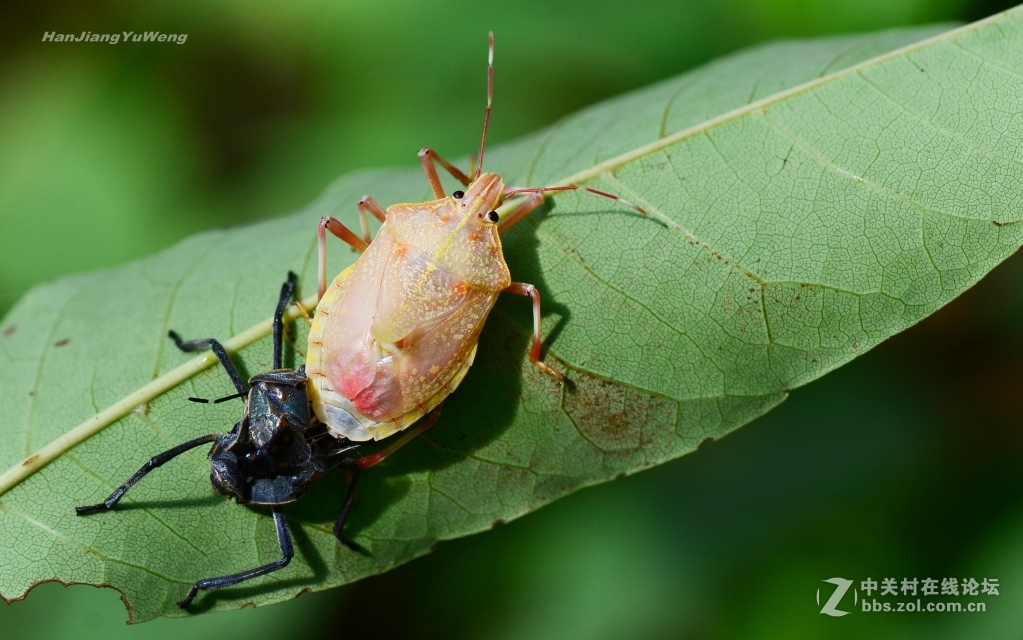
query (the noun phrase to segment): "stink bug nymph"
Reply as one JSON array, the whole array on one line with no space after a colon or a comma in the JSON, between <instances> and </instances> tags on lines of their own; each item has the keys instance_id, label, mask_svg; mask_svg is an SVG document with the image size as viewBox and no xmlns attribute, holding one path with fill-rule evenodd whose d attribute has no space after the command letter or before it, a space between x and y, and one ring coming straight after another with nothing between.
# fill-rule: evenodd
<instances>
[{"instance_id":1,"label":"stink bug nymph","mask_svg":"<svg viewBox=\"0 0 1023 640\"><path fill-rule=\"evenodd\" d=\"M321 219L318 229L320 298L309 335L306 369L309 376L309 392L315 414L336 436L355 441L377 440L407 428L436 407L458 386L472 364L483 325L501 291L531 297L533 310L531 362L560 385L561 375L541 360L541 296L533 284L512 282L499 237L543 202L546 193L579 189L622 202L645 216L643 209L614 195L583 186L509 187L498 174L483 172L484 151L493 95L493 33L489 34L488 97L477 167L470 177L427 147L419 151L419 159L436 200L393 205L385 209L368 195L357 202L362 228L361 237L330 216ZM360 252L362 256L327 285L326 239L327 230ZM442 187L436 164L465 186L447 197ZM505 199L522 194L529 196L502 219L497 210ZM366 215L373 215L383 223L375 239L370 237Z\"/></svg>"},{"instance_id":2,"label":"stink bug nymph","mask_svg":"<svg viewBox=\"0 0 1023 640\"><path fill-rule=\"evenodd\" d=\"M303 366L296 370L282 368L283 314L293 294L295 275L291 274L282 287L273 322L273 370L253 376L245 383L220 342L213 338L184 341L172 330L168 335L182 351L213 350L238 392L215 401L246 398L243 416L228 434L209 434L185 442L152 458L102 503L75 508L79 516L113 509L129 489L150 472L189 450L210 443L211 482L216 491L240 503L271 507L282 557L277 561L236 574L199 580L178 604L183 608L188 606L200 590L218 589L276 571L288 565L294 554L288 524L281 507L298 499L308 491L309 486L333 467L346 466L352 473L347 493L333 531L339 541L354 549L359 547L343 535L342 528L350 508L360 471L380 461L417 433L431 425L436 413L427 418L414 430L385 450L363 458L352 458L344 455L359 445L342 438L333 437L311 414L306 388L307 379ZM203 399L189 398L198 402L209 402Z\"/></svg>"}]
</instances>

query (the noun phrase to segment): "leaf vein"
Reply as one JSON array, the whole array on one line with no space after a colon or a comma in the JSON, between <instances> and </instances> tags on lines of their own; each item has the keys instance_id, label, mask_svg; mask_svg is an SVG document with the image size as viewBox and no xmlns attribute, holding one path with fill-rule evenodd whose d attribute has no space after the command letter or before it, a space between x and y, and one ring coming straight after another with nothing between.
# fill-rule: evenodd
<instances>
[{"instance_id":1,"label":"leaf vein","mask_svg":"<svg viewBox=\"0 0 1023 640\"><path fill-rule=\"evenodd\" d=\"M93 548L79 541L61 534L47 525L32 518L25 514L13 509L0 500L0 511L20 519L33 526L38 528L56 538L81 547L98 558L105 563L118 564L139 570L172 583L183 584L187 583L162 574L147 567L104 555Z\"/></svg>"},{"instance_id":2,"label":"leaf vein","mask_svg":"<svg viewBox=\"0 0 1023 640\"><path fill-rule=\"evenodd\" d=\"M52 351L52 347L57 329L62 322L71 299L71 297L63 302L60 311L55 318L45 341L42 354L40 355L34 379L26 424L25 439L25 455L29 456L32 451L32 437L36 408L39 396L39 386L47 357Z\"/></svg>"},{"instance_id":3,"label":"leaf vein","mask_svg":"<svg viewBox=\"0 0 1023 640\"><path fill-rule=\"evenodd\" d=\"M821 152L789 130L785 128L765 114L758 114L758 117L779 133L796 144L826 168L838 174L859 182L904 203L921 212L933 213L955 219L971 221L978 219L931 208L917 202L898 191L881 185L842 167L823 156Z\"/></svg>"},{"instance_id":4,"label":"leaf vein","mask_svg":"<svg viewBox=\"0 0 1023 640\"><path fill-rule=\"evenodd\" d=\"M942 126L893 97L879 85L864 75L859 74L860 78L887 100L898 107L910 116L944 134L959 141L973 149L991 158L1002 160L1016 165L1023 166L1023 161L990 150L974 142L960 133Z\"/></svg>"}]
</instances>

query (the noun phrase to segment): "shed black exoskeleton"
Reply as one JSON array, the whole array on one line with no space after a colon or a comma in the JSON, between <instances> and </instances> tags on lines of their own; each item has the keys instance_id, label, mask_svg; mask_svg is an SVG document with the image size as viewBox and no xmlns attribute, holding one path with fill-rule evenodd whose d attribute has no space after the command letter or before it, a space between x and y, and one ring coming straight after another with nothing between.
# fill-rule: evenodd
<instances>
[{"instance_id":1,"label":"shed black exoskeleton","mask_svg":"<svg viewBox=\"0 0 1023 640\"><path fill-rule=\"evenodd\" d=\"M282 368L283 315L295 289L295 275L291 273L283 286L273 320L273 370L254 376L245 384L221 343L213 338L184 341L173 330L168 334L182 351L200 351L209 348L218 357L238 392L214 402L243 397L247 401L243 415L228 434L209 434L185 442L152 458L102 503L75 508L79 516L113 509L128 490L151 471L191 449L210 443L211 483L218 492L243 504L269 506L272 511L282 556L280 560L236 574L199 580L177 605L187 608L199 591L218 589L282 569L289 564L294 554L287 521L280 507L301 498L313 483L333 467L342 466L351 470L351 479L343 505L334 526L334 533L340 542L355 550L360 548L341 533L361 470L377 463L435 421L436 412L391 447L370 456L355 458L345 455L360 445L341 438L336 438L312 415L307 394L304 366L294 369ZM203 399L189 398L194 401L209 402Z\"/></svg>"}]
</instances>

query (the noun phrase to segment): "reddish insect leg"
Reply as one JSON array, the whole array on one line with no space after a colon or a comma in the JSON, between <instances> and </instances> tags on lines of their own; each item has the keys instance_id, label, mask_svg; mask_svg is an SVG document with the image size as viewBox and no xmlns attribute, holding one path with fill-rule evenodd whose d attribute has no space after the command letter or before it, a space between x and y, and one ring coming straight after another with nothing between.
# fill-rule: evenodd
<instances>
[{"instance_id":1,"label":"reddish insect leg","mask_svg":"<svg viewBox=\"0 0 1023 640\"><path fill-rule=\"evenodd\" d=\"M322 297L326 288L326 231L330 231L333 235L351 246L362 254L371 242L371 237L368 223L367 214L371 214L381 222L386 220L386 210L369 195L364 195L357 203L363 237L361 239L341 222L330 216L325 216L320 220L318 228L318 251L319 255L318 266L318 296Z\"/></svg>"},{"instance_id":2,"label":"reddish insect leg","mask_svg":"<svg viewBox=\"0 0 1023 640\"><path fill-rule=\"evenodd\" d=\"M541 315L541 301L539 292L532 284L524 283L512 283L509 287L505 288L503 292L527 296L531 296L533 311L533 336L530 354L530 360L541 372L554 378L560 384L563 380L563 376L540 360L541 350L541 331L540 327Z\"/></svg>"},{"instance_id":3,"label":"reddish insect leg","mask_svg":"<svg viewBox=\"0 0 1023 640\"><path fill-rule=\"evenodd\" d=\"M386 220L386 210L369 195L365 195L358 200L357 206L360 217L361 228L363 235L363 239L367 244L371 243L371 237L368 223L367 214L371 214L382 223Z\"/></svg>"},{"instance_id":4,"label":"reddish insect leg","mask_svg":"<svg viewBox=\"0 0 1023 640\"><path fill-rule=\"evenodd\" d=\"M440 416L442 407L438 406L412 427L405 431L398 439L388 446L380 451L360 458L357 461L359 468L364 470L381 462L421 433L431 427L437 420Z\"/></svg>"},{"instance_id":5,"label":"reddish insect leg","mask_svg":"<svg viewBox=\"0 0 1023 640\"><path fill-rule=\"evenodd\" d=\"M323 216L318 225L318 295L321 299L327 286L327 263L326 234L328 230L335 236L351 246L361 253L368 247L368 243L362 239L340 222L331 216Z\"/></svg>"},{"instance_id":6,"label":"reddish insect leg","mask_svg":"<svg viewBox=\"0 0 1023 640\"><path fill-rule=\"evenodd\" d=\"M434 163L438 164L465 186L469 185L471 181L466 174L465 174L430 148L423 148L418 152L418 156L435 197L439 199L445 197L445 193L442 186L436 167Z\"/></svg>"},{"instance_id":7,"label":"reddish insect leg","mask_svg":"<svg viewBox=\"0 0 1023 640\"><path fill-rule=\"evenodd\" d=\"M344 535L343 528L351 508L356 487L360 478L362 471L382 461L416 436L432 426L440 416L442 407L438 406L415 425L409 429L397 440L379 452L357 459L344 459L341 464L350 471L351 477L345 499L341 510L335 522L333 530L335 536L339 541L355 551L363 552L362 548Z\"/></svg>"},{"instance_id":8,"label":"reddish insect leg","mask_svg":"<svg viewBox=\"0 0 1023 640\"><path fill-rule=\"evenodd\" d=\"M544 199L543 193L533 193L507 216L498 223L498 234L503 233L513 226L542 203Z\"/></svg>"}]
</instances>

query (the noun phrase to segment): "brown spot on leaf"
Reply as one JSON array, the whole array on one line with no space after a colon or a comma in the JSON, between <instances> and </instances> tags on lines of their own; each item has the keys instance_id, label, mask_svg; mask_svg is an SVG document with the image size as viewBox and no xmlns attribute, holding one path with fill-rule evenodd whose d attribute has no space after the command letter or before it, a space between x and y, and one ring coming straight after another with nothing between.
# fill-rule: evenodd
<instances>
[{"instance_id":1,"label":"brown spot on leaf","mask_svg":"<svg viewBox=\"0 0 1023 640\"><path fill-rule=\"evenodd\" d=\"M500 525L504 525L508 523L507 522L506 520L502 518L497 518L492 522L491 529L495 528Z\"/></svg>"},{"instance_id":2,"label":"brown spot on leaf","mask_svg":"<svg viewBox=\"0 0 1023 640\"><path fill-rule=\"evenodd\" d=\"M8 337L14 334L17 329L17 325L13 324L3 330L2 334L4 337Z\"/></svg>"},{"instance_id":3,"label":"brown spot on leaf","mask_svg":"<svg viewBox=\"0 0 1023 640\"><path fill-rule=\"evenodd\" d=\"M671 424L676 410L675 402L610 380L588 374L582 373L574 377L574 386L565 390L564 409L572 419L583 436L604 452L634 450L643 447L650 436L644 434L643 426L650 424Z\"/></svg>"},{"instance_id":4,"label":"brown spot on leaf","mask_svg":"<svg viewBox=\"0 0 1023 640\"><path fill-rule=\"evenodd\" d=\"M22 466L30 466L36 462L40 458L39 454L35 454L23 461Z\"/></svg>"},{"instance_id":5,"label":"brown spot on leaf","mask_svg":"<svg viewBox=\"0 0 1023 640\"><path fill-rule=\"evenodd\" d=\"M701 441L697 447L697 449L700 449L707 445L714 443L716 441L715 438L711 437L706 437Z\"/></svg>"},{"instance_id":6,"label":"brown spot on leaf","mask_svg":"<svg viewBox=\"0 0 1023 640\"><path fill-rule=\"evenodd\" d=\"M55 342L53 346L56 348L62 347L66 345L70 342L70 338L65 338Z\"/></svg>"}]
</instances>

